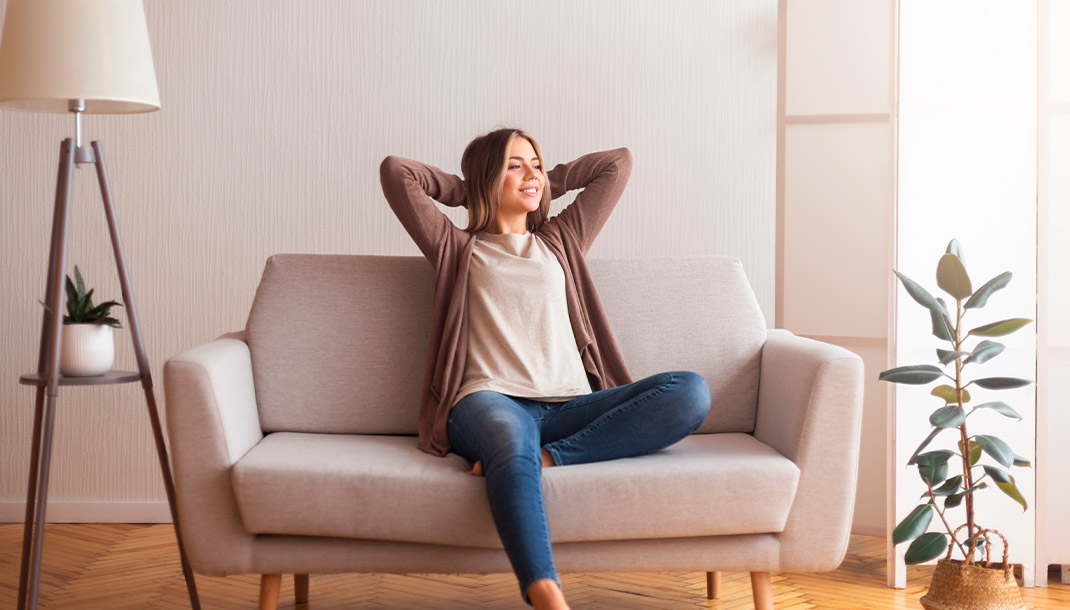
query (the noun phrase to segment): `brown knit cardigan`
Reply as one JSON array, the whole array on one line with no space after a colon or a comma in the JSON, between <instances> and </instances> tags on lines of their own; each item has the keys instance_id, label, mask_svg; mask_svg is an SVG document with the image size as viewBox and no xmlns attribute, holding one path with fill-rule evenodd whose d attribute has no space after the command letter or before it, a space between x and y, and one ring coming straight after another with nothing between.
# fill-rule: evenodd
<instances>
[{"instance_id":1,"label":"brown knit cardigan","mask_svg":"<svg viewBox=\"0 0 1070 610\"><path fill-rule=\"evenodd\" d=\"M465 205L465 191L462 179L431 166L390 155L380 166L381 186L392 209L435 270L430 341L423 384L418 424L420 449L443 457L450 449L447 431L448 415L463 378L467 354L468 320L468 276L475 235L455 226L435 205L434 200L451 207ZM565 272L567 302L574 336L593 390L602 390L632 381L614 338L585 261L586 254L620 198L631 170L631 154L626 148L584 155L572 162L558 165L546 174L553 199L571 190L583 189L571 204L536 230L557 258Z\"/></svg>"}]
</instances>

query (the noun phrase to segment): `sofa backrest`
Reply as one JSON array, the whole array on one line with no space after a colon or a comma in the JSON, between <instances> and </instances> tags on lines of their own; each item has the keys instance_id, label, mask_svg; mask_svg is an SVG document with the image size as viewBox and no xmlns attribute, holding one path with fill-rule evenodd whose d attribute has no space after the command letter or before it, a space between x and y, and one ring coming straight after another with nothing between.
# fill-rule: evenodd
<instances>
[{"instance_id":1,"label":"sofa backrest","mask_svg":"<svg viewBox=\"0 0 1070 610\"><path fill-rule=\"evenodd\" d=\"M347 255L282 254L269 257L246 326L262 430L366 434L414 434L428 344L433 281L432 269L424 258ZM691 370L704 375L710 386L714 404L702 432L752 432L755 420L761 348L765 340L765 322L739 262L729 257L592 260L589 264L616 337L634 379L665 370Z\"/></svg>"}]
</instances>

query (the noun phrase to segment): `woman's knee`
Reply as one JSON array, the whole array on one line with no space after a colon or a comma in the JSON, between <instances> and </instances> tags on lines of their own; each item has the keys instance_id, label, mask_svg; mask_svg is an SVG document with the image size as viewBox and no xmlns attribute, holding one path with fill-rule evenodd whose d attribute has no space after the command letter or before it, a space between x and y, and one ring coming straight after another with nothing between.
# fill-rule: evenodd
<instances>
[{"instance_id":1,"label":"woman's knee","mask_svg":"<svg viewBox=\"0 0 1070 610\"><path fill-rule=\"evenodd\" d=\"M691 432L698 428L703 422L708 414L711 403L711 396L708 384L702 375L688 371L672 371L671 375L676 389L677 397L676 404L682 425Z\"/></svg>"}]
</instances>

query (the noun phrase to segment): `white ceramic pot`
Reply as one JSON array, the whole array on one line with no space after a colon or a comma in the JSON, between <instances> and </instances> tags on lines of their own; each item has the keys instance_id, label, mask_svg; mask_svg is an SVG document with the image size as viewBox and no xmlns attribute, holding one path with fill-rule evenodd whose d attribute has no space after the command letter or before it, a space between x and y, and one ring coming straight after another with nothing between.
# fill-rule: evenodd
<instances>
[{"instance_id":1,"label":"white ceramic pot","mask_svg":"<svg viewBox=\"0 0 1070 610\"><path fill-rule=\"evenodd\" d=\"M102 375L110 371L114 362L114 346L113 327L99 324L79 323L81 324L63 324L63 331L60 364L60 372L63 376L82 377Z\"/></svg>"}]
</instances>

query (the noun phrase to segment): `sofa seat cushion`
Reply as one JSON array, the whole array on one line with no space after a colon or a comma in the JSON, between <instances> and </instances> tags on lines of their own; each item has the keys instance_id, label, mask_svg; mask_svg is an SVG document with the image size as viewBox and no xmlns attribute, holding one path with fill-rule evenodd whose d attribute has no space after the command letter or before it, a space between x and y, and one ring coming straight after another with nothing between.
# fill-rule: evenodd
<instances>
[{"instance_id":1,"label":"sofa seat cushion","mask_svg":"<svg viewBox=\"0 0 1070 610\"><path fill-rule=\"evenodd\" d=\"M484 478L465 475L468 463L454 453L442 459L418 451L414 437L277 432L268 435L234 465L232 481L242 521L249 533L338 537L495 548L501 548L487 504ZM794 463L746 433L696 434L667 449L649 456L545 469L542 482L553 542L661 538L782 532L801 473Z\"/></svg>"}]
</instances>

